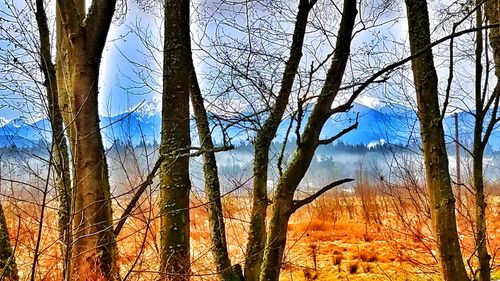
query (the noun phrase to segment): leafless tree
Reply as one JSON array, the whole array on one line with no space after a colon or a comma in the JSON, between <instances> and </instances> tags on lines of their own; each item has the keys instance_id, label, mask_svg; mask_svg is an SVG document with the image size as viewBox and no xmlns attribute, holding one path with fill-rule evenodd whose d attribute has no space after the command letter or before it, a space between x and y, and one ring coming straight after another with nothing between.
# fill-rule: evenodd
<instances>
[{"instance_id":1,"label":"leafless tree","mask_svg":"<svg viewBox=\"0 0 500 281\"><path fill-rule=\"evenodd\" d=\"M73 239L71 264L69 269L71 278L79 279L92 272L94 278L116 279L118 272L116 266L116 244L112 226L111 198L106 158L100 131L98 109L98 83L100 63L109 28L114 14L116 1L106 1L94 0L86 10L84 1L57 1L56 14L57 37L56 44L56 75L59 107L61 111L69 140L73 170L73 202L72 206L73 220Z\"/></svg>"}]
</instances>

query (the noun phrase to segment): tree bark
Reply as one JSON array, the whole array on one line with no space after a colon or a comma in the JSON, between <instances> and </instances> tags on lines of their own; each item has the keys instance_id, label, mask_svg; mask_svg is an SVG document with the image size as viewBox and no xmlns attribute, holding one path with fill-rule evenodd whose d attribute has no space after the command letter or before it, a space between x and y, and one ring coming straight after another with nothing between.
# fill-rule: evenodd
<instances>
[{"instance_id":1,"label":"tree bark","mask_svg":"<svg viewBox=\"0 0 500 281\"><path fill-rule=\"evenodd\" d=\"M445 280L456 281L469 280L463 262L458 237L455 213L455 200L452 190L448 164L448 160L443 131L442 118L439 107L438 86L438 80L433 61L432 51L430 50L423 55L412 59L412 67L417 99L418 115L420 123L426 175L426 182L429 196L432 224L438 247L442 275ZM410 48L412 54L416 53L430 44L430 27L426 0L406 0L406 6L409 30Z\"/></svg>"},{"instance_id":2,"label":"tree bark","mask_svg":"<svg viewBox=\"0 0 500 281\"><path fill-rule=\"evenodd\" d=\"M299 4L290 52L290 56L286 63L280 90L276 99L274 106L271 108L270 115L266 120L261 130L258 131L254 145L253 182L253 197L248 241L245 262L245 280L250 281L255 281L259 280L261 266L265 243L266 227L266 218L268 202L267 188L268 172L269 152L272 141L275 136L288 103L302 55L302 50L308 19L308 14L317 1L301 0Z\"/></svg>"},{"instance_id":3,"label":"tree bark","mask_svg":"<svg viewBox=\"0 0 500 281\"><path fill-rule=\"evenodd\" d=\"M498 121L497 117L500 95L500 28L492 28L489 34L490 42L493 52L493 56L495 67L495 74L498 79L491 98L493 102L491 103L482 99L481 82L481 74L482 68L481 64L482 42L482 32L478 30L476 38L476 104L476 121L474 135L473 164L473 182L475 205L476 231L475 235L477 254L479 262L478 275L480 281L487 281L491 280L491 267L490 262L491 258L488 252L487 245L488 238L486 221L487 203L484 188L483 163L483 158L484 150L492 130L495 125ZM500 11L499 13L500 4L496 1L486 1L485 10L486 18L489 24L495 24L499 23ZM492 104L492 116L482 140L481 138L484 126L484 120L490 109L490 104ZM482 16L481 7L478 7L476 16L477 26L482 26ZM485 109L482 108L486 104Z\"/></svg>"},{"instance_id":4,"label":"tree bark","mask_svg":"<svg viewBox=\"0 0 500 281\"><path fill-rule=\"evenodd\" d=\"M7 223L5 217L2 205L0 203L0 280L16 281L19 280L18 272L13 250L11 244L7 227Z\"/></svg>"},{"instance_id":5,"label":"tree bark","mask_svg":"<svg viewBox=\"0 0 500 281\"><path fill-rule=\"evenodd\" d=\"M69 280L68 270L71 253L71 225L70 221L71 203L71 187L68 148L65 137L63 121L58 102L57 82L55 65L52 61L51 51L50 36L44 4L44 0L36 0L36 10L35 14L38 27L39 37L40 67L43 73L45 79L44 84L46 90L49 121L51 125L52 139L51 137L53 158L55 171L55 184L58 195L59 206L58 211L59 218L58 222L59 226L59 235L60 239L63 243L61 248L63 259L63 280Z\"/></svg>"},{"instance_id":6,"label":"tree bark","mask_svg":"<svg viewBox=\"0 0 500 281\"><path fill-rule=\"evenodd\" d=\"M483 166L483 157L484 149L475 147L473 151L473 181L475 204L475 217L476 221L475 240L476 247L479 264L478 272L479 272L479 281L489 281L491 278L490 257L487 250L486 216L486 203L484 189Z\"/></svg>"},{"instance_id":7,"label":"tree bark","mask_svg":"<svg viewBox=\"0 0 500 281\"><path fill-rule=\"evenodd\" d=\"M165 33L164 40L163 89L162 112L162 130L160 152L166 158L160 169L160 196L161 226L160 231L161 259L160 270L162 280L188 280L190 273L190 244L189 197L191 185L189 177L189 157L180 157L190 146L189 107L190 77L189 64L191 60L191 47L189 25L189 0L166 0L164 13L165 17L164 28Z\"/></svg>"},{"instance_id":8,"label":"tree bark","mask_svg":"<svg viewBox=\"0 0 500 281\"><path fill-rule=\"evenodd\" d=\"M93 0L86 16L85 12L84 1L58 1L57 3L57 63L56 74L60 109L65 124L68 129L73 168L73 200L72 204L73 226L73 237L72 258L69 273L72 280L80 280L84 278L112 280L117 278L118 274L115 257L116 251L116 244L112 226L112 218L111 199L106 158L99 126L98 103L98 80L101 57L115 7L115 0L105 1Z\"/></svg>"},{"instance_id":9,"label":"tree bark","mask_svg":"<svg viewBox=\"0 0 500 281\"><path fill-rule=\"evenodd\" d=\"M490 109L490 103L485 102L486 97L483 98L482 83L482 76L483 68L482 64L483 46L483 30L476 31L475 66L475 110L476 108L472 155L473 159L473 164L472 168L473 178L472 177L475 202L475 244L479 265L478 271L479 275L479 280L484 281L489 281L491 278L490 257L487 249L486 214L486 201L484 191L483 165L484 149L489 138L488 134L483 135L485 125L484 124L486 115ZM479 27L483 25L483 14L480 0L475 1L478 6L476 12L476 26ZM498 103L494 103L493 111L498 109ZM494 115L489 123L494 122Z\"/></svg>"},{"instance_id":10,"label":"tree bark","mask_svg":"<svg viewBox=\"0 0 500 281\"><path fill-rule=\"evenodd\" d=\"M238 281L243 280L243 276L240 265L236 265L232 267L227 248L227 244L221 198L219 176L212 138L209 125L208 116L205 108L201 90L198 83L194 66L191 59L190 67L191 77L191 91L190 95L196 122L200 143L203 151L205 190L208 202L207 204L208 208L209 222L211 230L211 234L212 252L214 256L219 280L230 281Z\"/></svg>"},{"instance_id":11,"label":"tree bark","mask_svg":"<svg viewBox=\"0 0 500 281\"><path fill-rule=\"evenodd\" d=\"M292 160L277 183L275 195L273 199L273 205L262 266L260 274L260 280L274 281L279 279L280 267L286 242L286 237L287 227L290 216L296 209L293 198L295 191L306 172L314 155L315 150L320 143L319 137L322 128L332 113L331 106L336 97L339 90L350 53L350 46L355 20L357 14L356 1L352 0L345 0L343 8L342 17L336 43L336 46L332 61L332 65L328 71L324 85L306 125L299 144L293 156Z\"/></svg>"}]
</instances>

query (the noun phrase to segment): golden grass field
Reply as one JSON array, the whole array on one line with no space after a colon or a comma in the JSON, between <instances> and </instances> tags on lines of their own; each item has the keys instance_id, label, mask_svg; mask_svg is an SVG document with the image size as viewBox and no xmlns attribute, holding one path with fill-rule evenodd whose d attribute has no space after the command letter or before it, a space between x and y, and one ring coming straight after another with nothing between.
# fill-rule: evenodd
<instances>
[{"instance_id":1,"label":"golden grass field","mask_svg":"<svg viewBox=\"0 0 500 281\"><path fill-rule=\"evenodd\" d=\"M288 242L282 269L281 280L438 280L435 246L429 228L429 219L411 204L379 195L371 195L369 200L351 194L332 193L301 209L292 216L288 229ZM155 280L159 262L159 247L157 210L155 201L147 197L143 201L118 237L118 263L122 276L129 280ZM21 280L27 280L31 270L39 223L40 207L33 204L4 201L4 207L20 273ZM203 201L193 199L191 213L191 247L193 280L216 280L210 249L207 214ZM229 249L233 263L243 263L250 202L247 198L227 197L223 200ZM37 280L61 280L60 245L57 239L57 212L49 207L44 218L39 265L37 269ZM500 247L500 197L491 197L488 216L489 230L489 247L494 265L498 265L498 255ZM470 220L470 212L462 211L458 216L465 261L473 268L475 261L471 254L474 248ZM119 212L115 211L115 217L119 218ZM115 209L121 209L117 203Z\"/></svg>"}]
</instances>

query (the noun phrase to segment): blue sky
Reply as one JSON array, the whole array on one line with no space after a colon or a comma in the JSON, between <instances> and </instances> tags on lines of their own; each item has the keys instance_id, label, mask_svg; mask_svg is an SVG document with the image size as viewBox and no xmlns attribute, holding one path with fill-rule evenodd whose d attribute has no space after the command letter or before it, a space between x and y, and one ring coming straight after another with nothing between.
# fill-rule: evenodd
<instances>
[{"instance_id":1,"label":"blue sky","mask_svg":"<svg viewBox=\"0 0 500 281\"><path fill-rule=\"evenodd\" d=\"M147 87L137 84L138 81L142 81L141 75L148 72L133 65L132 61L144 66L148 65L155 71L149 79L148 84L157 91L161 91L159 83L161 79L159 65L163 60L161 53L157 52L153 54L149 53L139 38L138 29L142 29L145 33L151 36L149 41L156 43L155 47L161 48L162 43L160 32L158 28L162 24L160 19L159 19L151 13L142 11L137 7L136 1L129 1L127 14L124 21L113 24L108 35L108 42L103 53L100 81L100 102L99 109L101 114L108 115L115 115L131 109L144 102L160 99L160 94ZM140 75L138 71L144 72Z\"/></svg>"},{"instance_id":2,"label":"blue sky","mask_svg":"<svg viewBox=\"0 0 500 281\"><path fill-rule=\"evenodd\" d=\"M100 81L100 101L99 110L102 115L115 115L131 109L142 103L159 103L160 97L161 72L160 67L163 59L161 52L162 41L160 28L162 23L157 14L161 14L161 8L154 9L146 12L138 9L136 1L128 1L128 11L125 18L117 21L113 24L108 36L108 41L103 54ZM385 36L388 40L380 48L388 53L386 64L403 57L403 48L407 47L406 32L406 21L401 17L397 22L374 29L373 32L364 32L358 35L353 43L353 53L362 48L365 42L369 42L374 38L374 34ZM374 97L365 94L360 97L359 102L371 106L377 106L380 102L380 96L385 93L371 92ZM19 112L0 106L0 116L10 119L18 116ZM157 49L150 53L137 37L147 35L151 47ZM446 64L442 64L440 72L440 80L445 81L447 74ZM404 17L404 9L400 9L396 14L390 15L387 20L397 16ZM199 72L204 70L203 66L195 55L195 62ZM208 36L215 36L215 31L213 25L208 27ZM199 38L195 28L192 28L194 38ZM305 56L303 64L307 65L311 63ZM148 87L137 83L146 80ZM441 36L442 32L436 32L436 38ZM143 66L137 68L131 61ZM210 81L201 81L206 87ZM23 3L25 0L13 0L18 3ZM4 8L1 2L0 9ZM394 54L389 52L394 49ZM378 63L375 59L373 63Z\"/></svg>"}]
</instances>

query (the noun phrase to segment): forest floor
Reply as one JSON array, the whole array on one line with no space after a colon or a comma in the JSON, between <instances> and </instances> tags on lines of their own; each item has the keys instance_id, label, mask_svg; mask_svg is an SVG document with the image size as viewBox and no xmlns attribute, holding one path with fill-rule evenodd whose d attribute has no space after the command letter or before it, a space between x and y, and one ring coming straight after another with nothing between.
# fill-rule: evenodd
<instances>
[{"instance_id":1,"label":"forest floor","mask_svg":"<svg viewBox=\"0 0 500 281\"><path fill-rule=\"evenodd\" d=\"M409 203L381 196L361 197L350 194L330 194L299 210L292 216L288 229L288 240L280 280L440 280L436 258L435 244L430 231L430 222L425 208L416 203ZM127 280L156 280L159 258L158 215L155 201L148 198L143 201L118 237L118 261L122 277L127 275ZM37 240L39 221L39 208L27 203L3 203L13 243L16 250L16 259L22 280L28 280L33 262L33 250ZM206 207L200 200L193 200L191 212L191 248L193 276L192 280L215 280L213 261L210 251L210 238ZM247 233L250 201L246 198L224 198L224 206L229 250L233 263L243 263ZM60 254L60 244L57 238L57 218L55 210L49 208L44 218L37 280L60 280L61 269ZM489 247L495 269L494 275L500 275L496 268L499 264L500 242L500 197L492 197L489 204L488 222L489 226ZM470 212L458 211L460 235L465 261L469 270L474 267L476 261L472 254L474 247Z\"/></svg>"}]
</instances>

